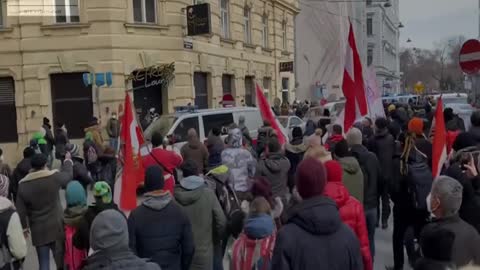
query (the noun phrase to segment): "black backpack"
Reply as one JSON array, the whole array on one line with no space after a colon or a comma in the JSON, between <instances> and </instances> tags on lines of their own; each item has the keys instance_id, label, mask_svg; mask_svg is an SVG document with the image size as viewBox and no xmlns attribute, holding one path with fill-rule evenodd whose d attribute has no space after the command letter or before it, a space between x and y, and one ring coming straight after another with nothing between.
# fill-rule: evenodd
<instances>
[{"instance_id":1,"label":"black backpack","mask_svg":"<svg viewBox=\"0 0 480 270\"><path fill-rule=\"evenodd\" d=\"M407 158L406 162L402 160L402 176L405 177L407 182L409 195L415 209L420 210L427 210L427 206L426 199L430 193L433 181L433 177L431 169L428 164L428 159L426 155L414 147L411 155Z\"/></svg>"}]
</instances>

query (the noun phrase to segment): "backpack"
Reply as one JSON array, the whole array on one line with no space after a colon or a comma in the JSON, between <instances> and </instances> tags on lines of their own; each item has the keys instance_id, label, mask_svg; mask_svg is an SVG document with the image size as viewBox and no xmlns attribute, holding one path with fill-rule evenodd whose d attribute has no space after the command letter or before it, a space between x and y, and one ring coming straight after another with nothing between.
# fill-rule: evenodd
<instances>
[{"instance_id":1,"label":"backpack","mask_svg":"<svg viewBox=\"0 0 480 270\"><path fill-rule=\"evenodd\" d=\"M433 181L433 177L432 172L428 164L428 159L426 155L414 147L414 152L407 158L406 163L403 159L402 164L402 176L406 178L408 189L408 193L415 209L420 210L427 210L427 206L426 199L430 193Z\"/></svg>"},{"instance_id":2,"label":"backpack","mask_svg":"<svg viewBox=\"0 0 480 270\"><path fill-rule=\"evenodd\" d=\"M214 191L221 206L227 218L227 227L234 237L235 239L241 233L243 225L243 219L245 218L245 214L241 208L241 204L236 195L236 194L225 179L229 179L229 175L228 166L223 165L214 169L207 173L206 178L207 186Z\"/></svg>"},{"instance_id":3,"label":"backpack","mask_svg":"<svg viewBox=\"0 0 480 270\"><path fill-rule=\"evenodd\" d=\"M7 229L10 219L12 215L15 211L13 208L10 208L0 214L0 243L1 247L0 248L0 268L3 269L7 264L11 264L12 262L12 256L9 249L7 233Z\"/></svg>"},{"instance_id":4,"label":"backpack","mask_svg":"<svg viewBox=\"0 0 480 270\"><path fill-rule=\"evenodd\" d=\"M98 155L96 150L94 146L92 144L87 150L87 158L88 164L90 164L95 163L98 159Z\"/></svg>"},{"instance_id":5,"label":"backpack","mask_svg":"<svg viewBox=\"0 0 480 270\"><path fill-rule=\"evenodd\" d=\"M84 261L87 257L87 251L78 249L73 245L73 238L77 230L77 228L67 225L64 226L65 236L65 247L64 262L67 267L67 270L78 270L82 268Z\"/></svg>"}]
</instances>

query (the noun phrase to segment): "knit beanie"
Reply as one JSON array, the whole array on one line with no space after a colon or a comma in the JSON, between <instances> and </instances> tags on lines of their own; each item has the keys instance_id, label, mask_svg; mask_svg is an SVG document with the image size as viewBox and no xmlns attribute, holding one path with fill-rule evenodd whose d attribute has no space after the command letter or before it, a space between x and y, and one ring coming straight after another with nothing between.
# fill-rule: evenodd
<instances>
[{"instance_id":1,"label":"knit beanie","mask_svg":"<svg viewBox=\"0 0 480 270\"><path fill-rule=\"evenodd\" d=\"M342 167L339 162L332 160L333 161L328 161L324 164L327 174L327 182L342 182L343 172L343 171Z\"/></svg>"},{"instance_id":2,"label":"knit beanie","mask_svg":"<svg viewBox=\"0 0 480 270\"><path fill-rule=\"evenodd\" d=\"M124 216L117 210L110 210L101 211L95 218L92 223L90 233L90 242L91 247L94 251L105 250L119 250L128 249L129 238L128 237L128 229L127 222Z\"/></svg>"},{"instance_id":3,"label":"knit beanie","mask_svg":"<svg viewBox=\"0 0 480 270\"><path fill-rule=\"evenodd\" d=\"M112 202L112 195L111 188L108 183L103 181L98 181L100 182L95 183L93 190L93 195L94 197L98 197L102 199L102 202L107 204Z\"/></svg>"},{"instance_id":4,"label":"knit beanie","mask_svg":"<svg viewBox=\"0 0 480 270\"><path fill-rule=\"evenodd\" d=\"M346 137L346 138L348 145L352 146L355 145L360 145L362 144L363 136L361 131L357 128L353 127L347 132Z\"/></svg>"},{"instance_id":5,"label":"knit beanie","mask_svg":"<svg viewBox=\"0 0 480 270\"><path fill-rule=\"evenodd\" d=\"M476 141L475 140L471 134L467 132L463 132L459 134L458 134L452 146L452 148L456 151L476 145Z\"/></svg>"},{"instance_id":6,"label":"knit beanie","mask_svg":"<svg viewBox=\"0 0 480 270\"><path fill-rule=\"evenodd\" d=\"M296 185L299 195L304 199L308 199L313 197L322 195L326 184L326 173L324 165L320 162L312 158L307 158L300 163L297 168L296 177Z\"/></svg>"},{"instance_id":7,"label":"knit beanie","mask_svg":"<svg viewBox=\"0 0 480 270\"><path fill-rule=\"evenodd\" d=\"M420 136L424 133L424 123L422 119L417 117L415 117L411 119L408 124L408 131L417 135Z\"/></svg>"},{"instance_id":8,"label":"knit beanie","mask_svg":"<svg viewBox=\"0 0 480 270\"><path fill-rule=\"evenodd\" d=\"M145 173L145 177L144 186L145 192L149 192L154 191L161 190L164 188L165 180L164 182L163 172L162 168L157 165L152 166L148 167Z\"/></svg>"},{"instance_id":9,"label":"knit beanie","mask_svg":"<svg viewBox=\"0 0 480 270\"><path fill-rule=\"evenodd\" d=\"M74 180L69 183L66 188L65 195L66 202L68 207L81 206L85 206L87 203L86 193L84 188L83 187L80 183L80 182Z\"/></svg>"},{"instance_id":10,"label":"knit beanie","mask_svg":"<svg viewBox=\"0 0 480 270\"><path fill-rule=\"evenodd\" d=\"M0 197L8 197L9 189L9 179L6 175L0 174Z\"/></svg>"}]
</instances>

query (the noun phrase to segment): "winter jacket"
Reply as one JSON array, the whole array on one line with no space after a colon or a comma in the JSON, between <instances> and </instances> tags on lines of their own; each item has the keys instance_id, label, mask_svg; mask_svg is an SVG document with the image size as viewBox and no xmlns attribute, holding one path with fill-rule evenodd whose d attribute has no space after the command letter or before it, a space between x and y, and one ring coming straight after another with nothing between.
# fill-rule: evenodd
<instances>
[{"instance_id":1,"label":"winter jacket","mask_svg":"<svg viewBox=\"0 0 480 270\"><path fill-rule=\"evenodd\" d=\"M66 146L69 142L67 131L61 128L57 128L55 131L55 158L58 159L62 159L65 157L66 147Z\"/></svg>"},{"instance_id":2,"label":"winter jacket","mask_svg":"<svg viewBox=\"0 0 480 270\"><path fill-rule=\"evenodd\" d=\"M208 160L208 166L209 168L213 168L218 166L222 164L221 156L222 152L223 151L225 146L222 140L219 136L215 136L211 133L208 137L207 142L207 147L209 155Z\"/></svg>"},{"instance_id":3,"label":"winter jacket","mask_svg":"<svg viewBox=\"0 0 480 270\"><path fill-rule=\"evenodd\" d=\"M334 201L326 197L319 196L301 202L292 208L287 222L278 233L272 261L271 269L280 270L363 270L363 265L359 242L356 236L348 226L341 221L337 206Z\"/></svg>"},{"instance_id":4,"label":"winter jacket","mask_svg":"<svg viewBox=\"0 0 480 270\"><path fill-rule=\"evenodd\" d=\"M258 161L256 171L256 176L264 176L271 181L273 197L279 197L285 200L288 193L287 183L288 181L288 174L291 166L289 161L283 154L279 153L269 153L267 157Z\"/></svg>"},{"instance_id":5,"label":"winter jacket","mask_svg":"<svg viewBox=\"0 0 480 270\"><path fill-rule=\"evenodd\" d=\"M16 200L16 196L18 191L18 184L22 178L23 179L27 174L29 174L31 169L32 169L31 165L31 161L30 158L24 158L19 162L17 166L14 170L12 176L10 180L9 186L10 194L12 194L14 200Z\"/></svg>"},{"instance_id":6,"label":"winter jacket","mask_svg":"<svg viewBox=\"0 0 480 270\"><path fill-rule=\"evenodd\" d=\"M0 197L0 219L2 226L6 224L6 228L2 228L4 231L7 239L7 243L8 249L11 257L9 262L23 259L26 257L28 248L23 232L19 216L14 207L11 201L4 197ZM6 243L0 243L3 245Z\"/></svg>"},{"instance_id":7,"label":"winter jacket","mask_svg":"<svg viewBox=\"0 0 480 270\"><path fill-rule=\"evenodd\" d=\"M108 134L109 138L118 138L120 134L120 122L118 119L114 118L110 118L107 123L106 129Z\"/></svg>"},{"instance_id":8,"label":"winter jacket","mask_svg":"<svg viewBox=\"0 0 480 270\"><path fill-rule=\"evenodd\" d=\"M98 149L100 153L103 152L104 148L104 141L100 131L98 125L94 125L84 129L85 134L86 133L90 133L91 136L93 141Z\"/></svg>"},{"instance_id":9,"label":"winter jacket","mask_svg":"<svg viewBox=\"0 0 480 270\"><path fill-rule=\"evenodd\" d=\"M226 218L222 209L213 191L206 186L204 180L198 176L191 176L183 179L175 189L175 198L188 217L190 221L193 233L193 237L195 246L195 252L190 270L197 270L212 269L213 265L214 244L214 239L223 239L226 225Z\"/></svg>"},{"instance_id":10,"label":"winter jacket","mask_svg":"<svg viewBox=\"0 0 480 270\"><path fill-rule=\"evenodd\" d=\"M169 191L173 194L175 183L174 173L175 169L181 165L183 161L182 157L173 151L166 150L161 147L158 147L151 150L150 154L143 157L142 160L143 166L145 170L152 166L160 166L164 172L164 176L165 184L164 189ZM160 162L160 164L157 163Z\"/></svg>"},{"instance_id":11,"label":"winter jacket","mask_svg":"<svg viewBox=\"0 0 480 270\"><path fill-rule=\"evenodd\" d=\"M270 265L276 238L275 224L271 216L263 213L262 215L251 217L246 221L244 231L235 241L233 245L232 260L230 270L248 270L255 269L264 270L271 269Z\"/></svg>"},{"instance_id":12,"label":"winter jacket","mask_svg":"<svg viewBox=\"0 0 480 270\"><path fill-rule=\"evenodd\" d=\"M378 131L370 140L368 144L368 150L376 154L381 170L382 182L388 186L392 178L392 170L393 166L392 162L395 150L395 141L392 135L388 131L387 129L383 129L385 130Z\"/></svg>"},{"instance_id":13,"label":"winter jacket","mask_svg":"<svg viewBox=\"0 0 480 270\"><path fill-rule=\"evenodd\" d=\"M330 136L326 141L324 146L326 150L332 152L333 154L335 147L335 145L339 142L343 140L344 140L344 138L342 134L338 134Z\"/></svg>"},{"instance_id":14,"label":"winter jacket","mask_svg":"<svg viewBox=\"0 0 480 270\"><path fill-rule=\"evenodd\" d=\"M93 223L90 236L91 240L91 247L94 252L87 260L83 270L98 270L102 269L107 270L158 270L162 269L158 265L154 263L138 257L129 250L128 230L126 221L122 220L124 217L112 210L107 210L98 215Z\"/></svg>"},{"instance_id":15,"label":"winter jacket","mask_svg":"<svg viewBox=\"0 0 480 270\"><path fill-rule=\"evenodd\" d=\"M425 138L425 136L417 136L417 138L415 140L415 145L418 150L427 156L428 161L428 165L429 165L431 169L432 165L432 148L432 143Z\"/></svg>"},{"instance_id":16,"label":"winter jacket","mask_svg":"<svg viewBox=\"0 0 480 270\"><path fill-rule=\"evenodd\" d=\"M289 161L291 166L290 167L288 174L288 186L291 190L295 184L295 175L298 164L302 161L305 153L307 149L306 145L303 142L303 138L300 138L296 140L292 140L289 144L286 145L285 150L285 155Z\"/></svg>"},{"instance_id":17,"label":"winter jacket","mask_svg":"<svg viewBox=\"0 0 480 270\"><path fill-rule=\"evenodd\" d=\"M451 263L425 258L419 258L415 263L415 265L414 270L450 270L455 269Z\"/></svg>"},{"instance_id":18,"label":"winter jacket","mask_svg":"<svg viewBox=\"0 0 480 270\"><path fill-rule=\"evenodd\" d=\"M356 158L352 157L346 157L342 158L339 158L338 161L342 167L343 171L343 184L347 189L351 196L352 196L356 199L363 204L364 200L364 177L360 166Z\"/></svg>"},{"instance_id":19,"label":"winter jacket","mask_svg":"<svg viewBox=\"0 0 480 270\"><path fill-rule=\"evenodd\" d=\"M366 224L365 216L362 204L360 202L350 195L348 191L341 181L342 179L338 182L328 182L325 188L324 194L335 201L338 207L342 221L350 227L357 237L360 242L361 251L363 262L364 270L373 270L373 261L370 252L368 234ZM329 181L333 181L329 177Z\"/></svg>"},{"instance_id":20,"label":"winter jacket","mask_svg":"<svg viewBox=\"0 0 480 270\"><path fill-rule=\"evenodd\" d=\"M85 189L86 191L87 189L86 188L88 185L93 183L93 180L89 174L87 169L83 162L83 159L81 158L76 157L72 157L73 163L73 179L74 179L80 182Z\"/></svg>"},{"instance_id":21,"label":"winter jacket","mask_svg":"<svg viewBox=\"0 0 480 270\"><path fill-rule=\"evenodd\" d=\"M83 262L86 258L88 253L88 248L83 249L79 249L74 246L73 242L74 238L74 234L79 228L83 219L83 217L87 210L87 205L78 205L73 207L69 207L64 210L65 238L64 261L65 265L67 265L66 269L70 270L74 270L81 269L80 266L82 266Z\"/></svg>"},{"instance_id":22,"label":"winter jacket","mask_svg":"<svg viewBox=\"0 0 480 270\"><path fill-rule=\"evenodd\" d=\"M249 180L255 175L256 165L256 161L253 157L251 153L247 150L243 148L232 148L227 148L223 151L221 156L222 160L222 164L227 166L229 169L231 178L229 182L231 188L235 191L241 192L245 192L249 191L250 187Z\"/></svg>"},{"instance_id":23,"label":"winter jacket","mask_svg":"<svg viewBox=\"0 0 480 270\"><path fill-rule=\"evenodd\" d=\"M465 131L465 125L463 119L461 118L457 115L456 114L453 118L446 123L446 129L449 131Z\"/></svg>"},{"instance_id":24,"label":"winter jacket","mask_svg":"<svg viewBox=\"0 0 480 270\"><path fill-rule=\"evenodd\" d=\"M47 169L31 172L19 182L18 192L16 200L16 207L21 220L23 228L30 228L32 239L33 246L41 246L63 238L63 209L60 202L59 194L60 188L65 188L69 181L71 181L73 176L72 161L67 159L63 164L61 172Z\"/></svg>"},{"instance_id":25,"label":"winter jacket","mask_svg":"<svg viewBox=\"0 0 480 270\"><path fill-rule=\"evenodd\" d=\"M430 230L437 228L445 229L454 233L455 237L453 247L452 261L459 267L472 263L476 265L480 265L480 235L473 227L464 221L457 215L438 219L434 219L433 222L425 226L422 231L422 234L426 233Z\"/></svg>"},{"instance_id":26,"label":"winter jacket","mask_svg":"<svg viewBox=\"0 0 480 270\"><path fill-rule=\"evenodd\" d=\"M194 245L193 241L192 230L189 219L177 203L172 200L172 195L168 192L164 192L160 194L146 194L146 200L131 213L128 219L129 238L130 248L138 257L149 259L161 266L162 270L188 270L191 264L194 252Z\"/></svg>"},{"instance_id":27,"label":"winter jacket","mask_svg":"<svg viewBox=\"0 0 480 270\"><path fill-rule=\"evenodd\" d=\"M206 169L208 166L208 160L209 154L207 149L205 145L198 140L193 140L185 144L181 149L181 154L184 160L186 160L190 159L194 161L198 167L199 172L204 173Z\"/></svg>"},{"instance_id":28,"label":"winter jacket","mask_svg":"<svg viewBox=\"0 0 480 270\"><path fill-rule=\"evenodd\" d=\"M469 131L468 131L474 138L477 143L477 145L480 145L480 125L479 127L473 126L472 125Z\"/></svg>"},{"instance_id":29,"label":"winter jacket","mask_svg":"<svg viewBox=\"0 0 480 270\"><path fill-rule=\"evenodd\" d=\"M45 131L45 135L44 137L47 143L47 149L48 153L51 153L53 151L53 147L55 143L55 140L53 134L51 130L51 126L47 124L42 125L42 127Z\"/></svg>"},{"instance_id":30,"label":"winter jacket","mask_svg":"<svg viewBox=\"0 0 480 270\"><path fill-rule=\"evenodd\" d=\"M352 155L356 158L360 165L364 178L364 201L363 203L365 210L375 209L378 205L377 196L378 198L378 186L381 174L381 171L378 159L374 153L368 151L367 148L362 145L353 145L351 148Z\"/></svg>"},{"instance_id":31,"label":"winter jacket","mask_svg":"<svg viewBox=\"0 0 480 270\"><path fill-rule=\"evenodd\" d=\"M98 173L98 179L105 181L109 184L112 190L112 194L115 184L117 169L117 160L115 156L113 155L108 155L105 153L97 158L100 163L100 170Z\"/></svg>"}]
</instances>

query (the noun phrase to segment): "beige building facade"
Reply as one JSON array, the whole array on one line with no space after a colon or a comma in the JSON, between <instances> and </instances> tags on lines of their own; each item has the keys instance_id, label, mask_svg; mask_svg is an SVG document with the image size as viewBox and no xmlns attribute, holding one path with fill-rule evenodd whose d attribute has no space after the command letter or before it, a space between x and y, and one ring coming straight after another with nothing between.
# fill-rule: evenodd
<instances>
[{"instance_id":1,"label":"beige building facade","mask_svg":"<svg viewBox=\"0 0 480 270\"><path fill-rule=\"evenodd\" d=\"M32 133L40 129L43 117L49 117L53 123L64 122L72 138L81 138L81 132L91 117L96 116L105 124L111 112L116 111L123 102L126 90L136 86L128 79L133 72L157 65L174 63L174 76L167 88L148 91L160 91L161 104L155 107L164 114L173 112L174 107L194 103L202 107L217 108L225 93L231 93L238 105L254 105L254 83L262 85L271 102L275 97L292 100L294 96L295 79L292 72L280 72L280 64L294 60L294 18L299 11L297 0L84 0L55 0L67 4L58 16L8 16L9 0L0 0L0 113L2 120L2 130L0 136L0 147L6 152L5 157L10 163L20 158L21 150L27 145ZM202 2L210 4L212 30L210 35L189 37L187 31L186 6ZM100 86L84 86L83 74L107 73L111 73L111 81Z\"/></svg>"}]
</instances>

